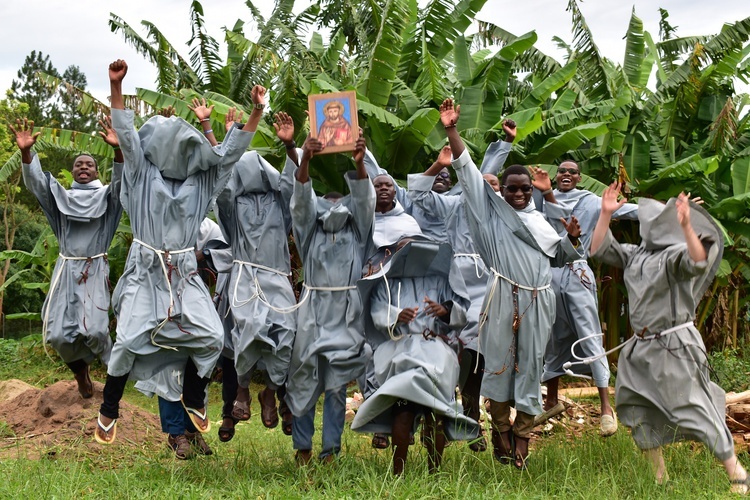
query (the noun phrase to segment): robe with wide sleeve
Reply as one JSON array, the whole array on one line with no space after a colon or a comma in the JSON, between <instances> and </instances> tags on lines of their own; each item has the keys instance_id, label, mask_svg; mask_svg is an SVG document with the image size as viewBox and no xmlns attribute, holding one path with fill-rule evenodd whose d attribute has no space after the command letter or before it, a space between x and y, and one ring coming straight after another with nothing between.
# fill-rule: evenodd
<instances>
[{"instance_id":1,"label":"robe with wide sleeve","mask_svg":"<svg viewBox=\"0 0 750 500\"><path fill-rule=\"evenodd\" d=\"M556 316L551 335L545 354L545 363L542 381L546 381L566 374L563 365L567 362L574 360L570 349L575 342L588 336L601 333L602 329L599 319L596 278L592 269L585 258L567 262L562 268L552 268L552 288L556 295ZM560 233L565 231L560 218L568 219L572 216L576 217L581 228L580 239L584 252L590 247L591 239L601 208L601 198L593 193L583 190L573 189L566 192L555 190L554 195L558 204L543 202L543 211L551 225ZM608 387L610 375L606 356L589 365L575 364L571 366L572 371L582 374L591 374L597 387ZM602 337L593 337L577 344L576 351L577 356L582 357L598 356L604 352ZM627 203L613 214L613 218L635 220L638 216L638 205Z\"/></svg>"},{"instance_id":2,"label":"robe with wide sleeve","mask_svg":"<svg viewBox=\"0 0 750 500\"><path fill-rule=\"evenodd\" d=\"M293 349L287 388L286 401L295 417L304 415L315 405L320 394L326 390L339 388L364 373L366 358L364 340L361 301L355 284L361 276L366 246L371 237L375 205L375 193L370 179L355 179L350 174L346 177L351 193L335 203L315 195L311 181L302 184L295 180L291 208L295 242L303 264L305 284L300 301L304 301L298 310L296 339Z\"/></svg>"},{"instance_id":3,"label":"robe with wide sleeve","mask_svg":"<svg viewBox=\"0 0 750 500\"><path fill-rule=\"evenodd\" d=\"M217 199L219 221L232 247L234 260L228 291L228 296L234 322L232 337L236 370L239 376L245 375L258 365L266 370L271 381L280 386L286 382L296 327L295 297L289 277L291 273L288 240L292 222L289 206L293 189L293 169L287 162L282 175L255 151L245 153L235 167L230 183Z\"/></svg>"},{"instance_id":4,"label":"robe with wide sleeve","mask_svg":"<svg viewBox=\"0 0 750 500\"><path fill-rule=\"evenodd\" d=\"M624 269L623 277L628 293L630 323L636 335L619 353L616 386L616 405L620 421L629 428L638 447L645 450L684 439L701 441L721 462L734 455L734 443L725 418L725 392L710 379L707 356L700 332L694 325L695 310L716 272L723 252L723 235L708 213L691 202L691 222L706 251L707 259L699 263L691 259L677 217L673 198L665 206L653 200L640 199L639 206L642 241L640 245L618 243L609 231L600 247L591 257ZM648 219L662 219L660 224L650 225ZM653 216L660 211L663 216Z\"/></svg>"},{"instance_id":5,"label":"robe with wide sleeve","mask_svg":"<svg viewBox=\"0 0 750 500\"><path fill-rule=\"evenodd\" d=\"M31 164L23 164L22 172L25 185L36 197L58 241L60 254L52 274L50 288L42 308L45 341L51 344L67 364L81 359L89 364L97 356L108 365L112 346L109 330L109 267L106 255L119 223L122 212L119 195L123 165L116 162L113 167L111 184L104 186L98 179L85 184L73 183L72 189L66 190L47 172L43 172L38 157L34 152Z\"/></svg>"},{"instance_id":6,"label":"robe with wide sleeve","mask_svg":"<svg viewBox=\"0 0 750 500\"><path fill-rule=\"evenodd\" d=\"M199 275L194 250L201 224L211 204L230 178L232 168L249 144L253 134L233 129L219 149L206 148L203 135L181 119L159 120L157 128L143 126L140 132L134 129L132 111L112 109L112 120L125 160L121 196L123 207L129 214L134 240L129 252L124 272L113 293L113 307L118 318L117 335L108 371L114 377L130 373L132 378L145 379L171 366L183 366L188 357L193 360L201 377L209 376L222 349L222 326L207 289ZM162 149L172 152L164 156Z\"/></svg>"},{"instance_id":7,"label":"robe with wide sleeve","mask_svg":"<svg viewBox=\"0 0 750 500\"><path fill-rule=\"evenodd\" d=\"M382 271L361 281L369 282L369 292L362 296L370 315L366 330L370 342L374 347L374 374L378 388L360 407L352 424L352 429L359 432L390 433L392 428L392 406L402 399L413 402L445 418L446 435L451 439L471 439L477 436L478 428L475 421L465 416L460 403L455 399L455 388L458 382L459 366L456 354L451 346L458 332L465 324L468 299L460 274L452 274L449 278L446 274L428 273L423 276L388 278L389 265ZM451 311L447 318L442 319L429 316L425 310L425 297L448 306ZM397 319L401 309L419 307L417 317L410 323L399 323ZM450 250L442 267L450 267ZM420 264L429 265L427 262L412 262L405 270ZM398 253L414 249L407 246ZM454 291L453 282L461 291Z\"/></svg>"},{"instance_id":8,"label":"robe with wide sleeve","mask_svg":"<svg viewBox=\"0 0 750 500\"><path fill-rule=\"evenodd\" d=\"M514 401L516 409L530 415L542 414L540 379L542 374L544 351L555 315L555 297L549 286L551 278L550 265L560 266L568 259L581 258L583 254L575 250L567 237L560 239L541 213L528 206L524 211L516 211L486 183L470 158L467 150L452 162L463 190L463 199L470 230L476 249L493 275L488 284L479 331L479 351L485 357L485 370L481 392L483 396L499 402ZM517 336L513 332L514 309L520 318Z\"/></svg>"}]
</instances>

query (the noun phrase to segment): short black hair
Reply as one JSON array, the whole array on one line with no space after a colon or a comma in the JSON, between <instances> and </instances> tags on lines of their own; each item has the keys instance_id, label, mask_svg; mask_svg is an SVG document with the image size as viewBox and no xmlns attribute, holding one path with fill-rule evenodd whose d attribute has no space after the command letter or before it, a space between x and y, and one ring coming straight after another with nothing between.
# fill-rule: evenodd
<instances>
[{"instance_id":1,"label":"short black hair","mask_svg":"<svg viewBox=\"0 0 750 500\"><path fill-rule=\"evenodd\" d=\"M325 199L340 199L344 197L344 195L340 193L335 191L332 191L327 193L322 197Z\"/></svg>"},{"instance_id":2,"label":"short black hair","mask_svg":"<svg viewBox=\"0 0 750 500\"><path fill-rule=\"evenodd\" d=\"M77 159L82 156L86 156L90 157L94 161L95 167L95 168L98 172L98 163L95 157L90 153L84 151L75 156L74 160L74 164Z\"/></svg>"},{"instance_id":3,"label":"short black hair","mask_svg":"<svg viewBox=\"0 0 750 500\"><path fill-rule=\"evenodd\" d=\"M508 175L524 175L528 177L531 183L531 176L528 170L525 166L518 164L507 167L503 172L500 180L502 185L505 185Z\"/></svg>"}]
</instances>

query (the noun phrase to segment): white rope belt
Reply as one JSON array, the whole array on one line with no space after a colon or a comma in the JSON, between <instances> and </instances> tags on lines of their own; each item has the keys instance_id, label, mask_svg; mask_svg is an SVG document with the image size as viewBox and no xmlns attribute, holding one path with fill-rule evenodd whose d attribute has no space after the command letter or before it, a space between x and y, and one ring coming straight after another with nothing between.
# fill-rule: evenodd
<instances>
[{"instance_id":1,"label":"white rope belt","mask_svg":"<svg viewBox=\"0 0 750 500\"><path fill-rule=\"evenodd\" d=\"M569 262L564 263L567 265L582 264L586 264L589 262L585 259L579 259Z\"/></svg>"},{"instance_id":2,"label":"white rope belt","mask_svg":"<svg viewBox=\"0 0 750 500\"><path fill-rule=\"evenodd\" d=\"M477 253L455 253L453 257L465 257L472 258L474 261L475 269L475 273L477 278L481 278L484 274L484 269L480 270L479 265L481 261L481 256Z\"/></svg>"},{"instance_id":3,"label":"white rope belt","mask_svg":"<svg viewBox=\"0 0 750 500\"><path fill-rule=\"evenodd\" d=\"M520 284L505 276L497 272L494 268L490 267L490 270L494 276L490 290L485 300L486 308L480 315L480 320L478 330L478 338L488 318L487 310L488 310L496 292L499 280L502 279L506 281L515 287L525 290L535 292L541 290L549 289L551 285L549 283L538 287L532 287ZM477 356L477 363L475 367L474 373L477 373L479 362L479 356ZM480 346L478 342L478 353L482 354Z\"/></svg>"},{"instance_id":4,"label":"white rope belt","mask_svg":"<svg viewBox=\"0 0 750 500\"><path fill-rule=\"evenodd\" d=\"M239 264L239 269L235 283L234 292L232 295L232 308L238 308L243 306L257 298L265 305L272 310L281 314L287 314L292 312L299 308L299 304L285 308L278 308L269 303L262 291L259 281L257 278L257 274L253 274L254 284L257 292L247 299L239 301L237 300L238 288L244 267L246 266L263 270L283 276L289 276L289 273L258 264L235 259L233 263Z\"/></svg>"},{"instance_id":5,"label":"white rope belt","mask_svg":"<svg viewBox=\"0 0 750 500\"><path fill-rule=\"evenodd\" d=\"M603 337L604 333L598 333L587 336L574 342L570 348L572 357L578 361L564 363L563 368L567 375L588 379L593 378L587 375L575 374L570 368L574 365L589 365L596 361L609 355L621 349L633 341L640 340L649 341L672 333L693 325L693 321L689 321L662 331L658 333L646 336L635 334L625 341L614 348L601 354L594 356L582 358L576 355L574 351L576 345L587 340L599 337Z\"/></svg>"},{"instance_id":6,"label":"white rope belt","mask_svg":"<svg viewBox=\"0 0 750 500\"><path fill-rule=\"evenodd\" d=\"M65 265L68 261L86 261L106 257L108 253L104 252L88 257L78 257L66 256L61 253L57 254L62 261L59 271L52 282L48 294L47 305L48 305L43 318L43 344L45 352L50 359L52 359L47 350L46 343L47 345L47 335L49 315L53 297L60 279L63 273Z\"/></svg>"},{"instance_id":7,"label":"white rope belt","mask_svg":"<svg viewBox=\"0 0 750 500\"><path fill-rule=\"evenodd\" d=\"M152 344L157 347L177 351L177 348L158 344L155 340L155 336L164 326L169 320L171 316L174 304L172 288L167 267L167 265L171 265L171 255L185 253L194 251L194 247L176 250L162 250L155 248L136 238L132 241L152 251L158 255L160 263L167 285L170 300L166 318L155 327L150 336Z\"/></svg>"}]
</instances>

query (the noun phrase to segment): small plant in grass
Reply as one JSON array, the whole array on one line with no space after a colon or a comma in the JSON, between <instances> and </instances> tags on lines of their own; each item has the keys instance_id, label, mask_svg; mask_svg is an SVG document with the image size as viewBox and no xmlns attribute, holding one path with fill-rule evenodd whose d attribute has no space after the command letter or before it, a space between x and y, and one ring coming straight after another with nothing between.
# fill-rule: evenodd
<instances>
[{"instance_id":1,"label":"small plant in grass","mask_svg":"<svg viewBox=\"0 0 750 500\"><path fill-rule=\"evenodd\" d=\"M733 348L729 348L722 351L716 351L708 354L708 360L711 370L712 379L727 392L739 392L747 390L750 385L750 361L743 356L743 350Z\"/></svg>"}]
</instances>

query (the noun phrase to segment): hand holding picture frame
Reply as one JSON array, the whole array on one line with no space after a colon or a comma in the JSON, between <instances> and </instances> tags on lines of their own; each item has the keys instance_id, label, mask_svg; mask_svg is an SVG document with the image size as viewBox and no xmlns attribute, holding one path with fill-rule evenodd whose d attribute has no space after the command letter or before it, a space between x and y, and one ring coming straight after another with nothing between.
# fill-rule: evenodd
<instances>
[{"instance_id":1,"label":"hand holding picture frame","mask_svg":"<svg viewBox=\"0 0 750 500\"><path fill-rule=\"evenodd\" d=\"M324 149L319 154L333 153L354 150L359 133L357 116L356 95L355 91L309 95L308 100L311 136L316 138L323 143Z\"/></svg>"}]
</instances>

